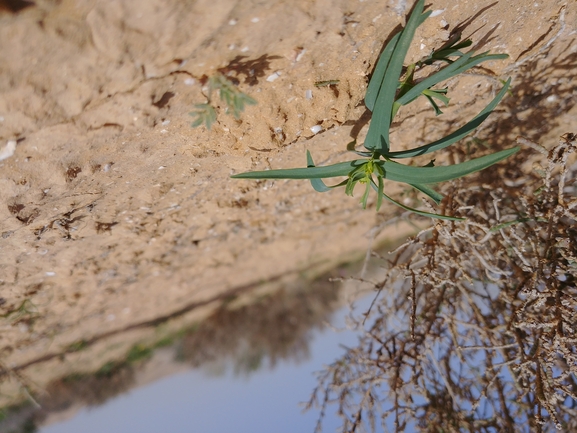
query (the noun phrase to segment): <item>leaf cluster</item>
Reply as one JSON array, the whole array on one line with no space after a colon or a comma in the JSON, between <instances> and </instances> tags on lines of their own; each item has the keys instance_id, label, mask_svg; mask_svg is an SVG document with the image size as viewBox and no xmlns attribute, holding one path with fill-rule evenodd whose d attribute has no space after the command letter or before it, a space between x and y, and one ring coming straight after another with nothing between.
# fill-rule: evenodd
<instances>
[{"instance_id":1,"label":"leaf cluster","mask_svg":"<svg viewBox=\"0 0 577 433\"><path fill-rule=\"evenodd\" d=\"M466 124L445 137L422 146L404 151L391 151L390 134L392 120L402 106L411 103L420 96L427 97L437 115L442 113L436 101L448 105L447 88L435 88L436 85L468 70L485 61L503 59L508 55L483 53L475 55L473 51L464 53L460 50L473 44L470 40L460 41L460 35L455 35L441 47L423 59L404 68L403 63L418 26L424 22L431 12L424 12L424 0L418 0L403 30L392 37L380 56L369 84L365 97L365 105L373 114L364 145L367 150L354 152L365 158L323 167L316 167L311 156L307 150L307 168L250 172L234 175L233 178L257 179L309 179L314 189L321 193L344 185L346 195L352 195L356 183L365 184L365 191L360 201L365 209L371 188L377 192L376 209L380 208L383 198L406 210L425 216L442 219L459 219L454 217L426 212L408 207L397 201L384 192L384 179L405 183L428 195L437 205L444 197L428 185L458 178L490 166L518 151L517 146L455 165L434 167L433 161L423 168L401 164L393 160L423 155L446 148L473 132L490 114L506 93L510 84L510 79L506 81L502 89L485 108ZM421 80L415 79L415 71L436 63L446 64L436 72ZM328 187L321 179L346 176L346 180Z\"/></svg>"},{"instance_id":2,"label":"leaf cluster","mask_svg":"<svg viewBox=\"0 0 577 433\"><path fill-rule=\"evenodd\" d=\"M188 113L195 118L191 125L193 127L197 127L204 124L209 130L216 119L217 115L216 110L213 104L213 93L217 92L222 102L226 104L226 112L231 112L236 119L239 119L241 114L247 105L254 105L258 102L243 92L242 92L229 80L223 75L219 73L212 76L208 79L208 89L207 102L202 104L195 104L195 111Z\"/></svg>"}]
</instances>

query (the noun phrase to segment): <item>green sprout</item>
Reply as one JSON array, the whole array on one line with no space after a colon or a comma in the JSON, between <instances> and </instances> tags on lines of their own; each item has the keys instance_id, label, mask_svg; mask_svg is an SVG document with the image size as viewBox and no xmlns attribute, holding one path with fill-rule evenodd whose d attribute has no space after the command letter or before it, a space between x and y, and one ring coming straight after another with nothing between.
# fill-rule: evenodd
<instances>
[{"instance_id":1,"label":"green sprout","mask_svg":"<svg viewBox=\"0 0 577 433\"><path fill-rule=\"evenodd\" d=\"M212 102L212 96L214 91L218 91L221 100L227 105L226 112L231 112L236 119L239 119L240 115L244 110L246 105L255 105L256 101L252 98L239 90L234 84L223 75L219 73L208 78L208 94L206 103L195 105L195 111L188 113L195 118L191 125L193 128L205 124L208 130L216 120L217 114Z\"/></svg>"},{"instance_id":2,"label":"green sprout","mask_svg":"<svg viewBox=\"0 0 577 433\"><path fill-rule=\"evenodd\" d=\"M442 219L458 220L462 218L426 212L411 208L395 200L384 192L384 179L405 183L427 195L438 205L444 196L427 185L455 179L488 167L517 152L520 148L514 147L458 164L447 166L434 166L433 161L423 167L410 166L398 163L395 159L415 157L446 148L473 132L490 114L507 92L511 79L507 80L501 90L485 108L466 124L445 137L425 145L404 151L391 151L389 135L393 118L401 106L409 104L423 94L432 105L437 115L442 113L436 100L448 105L447 88L433 88L439 83L464 72L482 62L506 58L507 54L490 54L486 52L476 55L471 51L464 53L460 50L471 45L470 39L460 42L460 34L456 34L440 48L425 58L403 69L403 63L417 27L424 22L432 12L423 12L425 0L418 0L403 30L392 37L379 58L365 96L365 105L373 114L364 144L367 151L353 151L360 156L367 158L320 167L315 167L311 154L307 151L307 168L302 168L249 172L233 175L232 178L256 179L309 179L314 189L320 193L345 185L345 193L352 196L355 185L360 183L365 185L365 191L361 199L362 207L366 207L371 188L377 192L376 210L380 209L383 198L406 210L425 216ZM445 63L446 66L422 80L416 80L414 75L417 70L437 62ZM345 180L335 185L327 186L322 179L347 176Z\"/></svg>"}]
</instances>

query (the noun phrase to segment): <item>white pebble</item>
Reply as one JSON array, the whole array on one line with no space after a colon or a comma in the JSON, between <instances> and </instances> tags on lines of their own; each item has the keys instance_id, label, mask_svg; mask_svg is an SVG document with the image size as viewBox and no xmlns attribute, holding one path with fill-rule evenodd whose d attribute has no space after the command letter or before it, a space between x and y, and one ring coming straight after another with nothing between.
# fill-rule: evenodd
<instances>
[{"instance_id":1,"label":"white pebble","mask_svg":"<svg viewBox=\"0 0 577 433\"><path fill-rule=\"evenodd\" d=\"M307 100L311 100L313 97L312 90L308 89L310 90L306 90L305 95L305 97Z\"/></svg>"},{"instance_id":2,"label":"white pebble","mask_svg":"<svg viewBox=\"0 0 577 433\"><path fill-rule=\"evenodd\" d=\"M306 49L302 49L298 55L296 56L295 61L298 62L302 59L303 55L306 53Z\"/></svg>"},{"instance_id":3,"label":"white pebble","mask_svg":"<svg viewBox=\"0 0 577 433\"><path fill-rule=\"evenodd\" d=\"M281 75L280 71L277 71L267 77L266 81L268 82L272 82L279 78Z\"/></svg>"},{"instance_id":4,"label":"white pebble","mask_svg":"<svg viewBox=\"0 0 577 433\"><path fill-rule=\"evenodd\" d=\"M310 129L313 134L317 134L318 133L322 130L322 126L320 125L316 125L310 128Z\"/></svg>"},{"instance_id":5,"label":"white pebble","mask_svg":"<svg viewBox=\"0 0 577 433\"><path fill-rule=\"evenodd\" d=\"M439 10L434 10L430 15L431 18L437 16L441 14L446 10L444 9L437 9Z\"/></svg>"},{"instance_id":6,"label":"white pebble","mask_svg":"<svg viewBox=\"0 0 577 433\"><path fill-rule=\"evenodd\" d=\"M253 23L257 23L261 20L257 17L255 17L251 19L251 22Z\"/></svg>"},{"instance_id":7,"label":"white pebble","mask_svg":"<svg viewBox=\"0 0 577 433\"><path fill-rule=\"evenodd\" d=\"M0 149L0 161L1 161L10 157L14 154L17 142L14 140L9 140L5 146L1 151Z\"/></svg>"}]
</instances>

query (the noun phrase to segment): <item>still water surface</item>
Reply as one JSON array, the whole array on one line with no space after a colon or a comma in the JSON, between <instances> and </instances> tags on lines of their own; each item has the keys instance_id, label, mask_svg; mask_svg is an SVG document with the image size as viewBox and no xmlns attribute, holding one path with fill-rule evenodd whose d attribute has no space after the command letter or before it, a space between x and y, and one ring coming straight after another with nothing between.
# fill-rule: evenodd
<instances>
[{"instance_id":1,"label":"still water surface","mask_svg":"<svg viewBox=\"0 0 577 433\"><path fill-rule=\"evenodd\" d=\"M144 386L136 388L109 400L100 406L83 408L68 420L37 428L39 433L153 433L166 432L177 433L203 432L276 433L313 432L319 415L314 409L303 413L301 403L308 400L316 384L314 373L335 360L343 350L341 345L352 345L358 340L354 331L344 329L346 316L351 310L345 306L331 315L330 323L339 330L327 328L310 331L308 353L304 360L285 359L279 360L272 366L266 362L260 369L247 373L237 373L229 361L216 373L208 365L176 373ZM335 413L328 413L323 422L323 432L334 432L341 423ZM371 297L357 304L357 309L367 308Z\"/></svg>"}]
</instances>

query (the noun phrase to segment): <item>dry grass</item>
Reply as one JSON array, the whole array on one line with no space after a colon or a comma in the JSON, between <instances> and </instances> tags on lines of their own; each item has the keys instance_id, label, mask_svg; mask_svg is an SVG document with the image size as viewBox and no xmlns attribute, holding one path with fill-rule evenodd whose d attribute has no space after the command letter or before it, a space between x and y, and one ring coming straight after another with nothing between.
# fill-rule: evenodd
<instances>
[{"instance_id":1,"label":"dry grass","mask_svg":"<svg viewBox=\"0 0 577 433\"><path fill-rule=\"evenodd\" d=\"M577 211L577 187L574 183L576 166L568 166L569 155L576 150L576 135L566 133L550 152L527 140L518 139L526 149L496 169L452 184L445 211L468 218L463 222L440 221L401 246L385 259L389 263L384 278L373 283L377 296L366 316L354 318L364 330L356 347L347 348L343 356L318 375L319 383L308 406L320 406L319 430L324 413L335 403L343 420L342 431L505 432L577 431ZM535 160L534 168L525 173L519 167L528 160Z\"/></svg>"}]
</instances>

